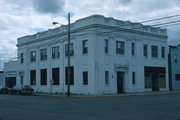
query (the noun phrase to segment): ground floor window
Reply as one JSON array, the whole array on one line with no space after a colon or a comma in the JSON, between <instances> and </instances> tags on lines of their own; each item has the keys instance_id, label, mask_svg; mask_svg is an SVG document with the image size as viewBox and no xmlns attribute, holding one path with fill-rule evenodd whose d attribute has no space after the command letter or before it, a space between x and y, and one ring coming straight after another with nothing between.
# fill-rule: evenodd
<instances>
[{"instance_id":1,"label":"ground floor window","mask_svg":"<svg viewBox=\"0 0 180 120\"><path fill-rule=\"evenodd\" d=\"M47 85L47 69L41 69L41 82L40 80L41 85Z\"/></svg>"},{"instance_id":2,"label":"ground floor window","mask_svg":"<svg viewBox=\"0 0 180 120\"><path fill-rule=\"evenodd\" d=\"M30 85L36 85L36 70L30 70Z\"/></svg>"},{"instance_id":3,"label":"ground floor window","mask_svg":"<svg viewBox=\"0 0 180 120\"><path fill-rule=\"evenodd\" d=\"M88 85L88 73L89 72L85 71L83 73L83 85Z\"/></svg>"},{"instance_id":4,"label":"ground floor window","mask_svg":"<svg viewBox=\"0 0 180 120\"><path fill-rule=\"evenodd\" d=\"M180 74L175 74L175 77L176 81L180 81Z\"/></svg>"},{"instance_id":5,"label":"ground floor window","mask_svg":"<svg viewBox=\"0 0 180 120\"><path fill-rule=\"evenodd\" d=\"M16 84L16 77L5 77L5 86L9 88L11 88L15 86Z\"/></svg>"},{"instance_id":6,"label":"ground floor window","mask_svg":"<svg viewBox=\"0 0 180 120\"><path fill-rule=\"evenodd\" d=\"M105 71L105 84L108 85L109 85L109 71Z\"/></svg>"},{"instance_id":7,"label":"ground floor window","mask_svg":"<svg viewBox=\"0 0 180 120\"><path fill-rule=\"evenodd\" d=\"M159 88L166 88L166 84L165 73L165 67L150 67L146 66L145 68L144 66L144 76L145 84L145 88L152 88L152 90L159 90Z\"/></svg>"},{"instance_id":8,"label":"ground floor window","mask_svg":"<svg viewBox=\"0 0 180 120\"><path fill-rule=\"evenodd\" d=\"M74 67L72 66L70 66L70 76L68 76L68 67L65 67L65 72L66 80L65 78L66 82L65 82L67 86L68 84L68 77L70 77L70 85L74 85Z\"/></svg>"},{"instance_id":9,"label":"ground floor window","mask_svg":"<svg viewBox=\"0 0 180 120\"><path fill-rule=\"evenodd\" d=\"M52 68L52 75L53 81L53 85L59 85L60 82L59 77L60 79L59 75L60 76L59 72L59 68Z\"/></svg>"},{"instance_id":10,"label":"ground floor window","mask_svg":"<svg viewBox=\"0 0 180 120\"><path fill-rule=\"evenodd\" d=\"M23 80L24 76L22 74L20 77L20 84L23 85Z\"/></svg>"},{"instance_id":11,"label":"ground floor window","mask_svg":"<svg viewBox=\"0 0 180 120\"><path fill-rule=\"evenodd\" d=\"M135 72L132 72L132 84L135 84Z\"/></svg>"}]
</instances>

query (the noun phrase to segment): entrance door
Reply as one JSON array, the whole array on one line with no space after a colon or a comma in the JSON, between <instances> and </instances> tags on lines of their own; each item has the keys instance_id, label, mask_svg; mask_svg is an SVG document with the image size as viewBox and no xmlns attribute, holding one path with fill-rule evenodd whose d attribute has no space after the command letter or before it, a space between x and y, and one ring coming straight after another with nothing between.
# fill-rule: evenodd
<instances>
[{"instance_id":1,"label":"entrance door","mask_svg":"<svg viewBox=\"0 0 180 120\"><path fill-rule=\"evenodd\" d=\"M117 72L117 93L123 93L124 92L123 88L124 90L123 86L124 76L124 72Z\"/></svg>"}]
</instances>

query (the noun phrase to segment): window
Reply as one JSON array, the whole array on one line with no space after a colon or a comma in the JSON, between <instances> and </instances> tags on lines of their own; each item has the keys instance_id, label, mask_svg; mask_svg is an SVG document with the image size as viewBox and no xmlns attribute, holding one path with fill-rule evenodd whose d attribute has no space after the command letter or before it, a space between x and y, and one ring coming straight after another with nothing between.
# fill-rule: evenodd
<instances>
[{"instance_id":1,"label":"window","mask_svg":"<svg viewBox=\"0 0 180 120\"><path fill-rule=\"evenodd\" d=\"M149 45L145 44L143 46L144 51L142 52L144 52L144 56L147 57L148 55L148 46Z\"/></svg>"},{"instance_id":2,"label":"window","mask_svg":"<svg viewBox=\"0 0 180 120\"><path fill-rule=\"evenodd\" d=\"M105 53L108 53L108 45L109 47L108 42L109 42L106 38L105 40Z\"/></svg>"},{"instance_id":3,"label":"window","mask_svg":"<svg viewBox=\"0 0 180 120\"><path fill-rule=\"evenodd\" d=\"M151 46L151 51L152 53L151 52L152 57L158 57L158 46Z\"/></svg>"},{"instance_id":4,"label":"window","mask_svg":"<svg viewBox=\"0 0 180 120\"><path fill-rule=\"evenodd\" d=\"M47 60L47 49L41 49L40 52L40 59L43 60Z\"/></svg>"},{"instance_id":5,"label":"window","mask_svg":"<svg viewBox=\"0 0 180 120\"><path fill-rule=\"evenodd\" d=\"M109 85L109 71L105 71L105 84L108 85Z\"/></svg>"},{"instance_id":6,"label":"window","mask_svg":"<svg viewBox=\"0 0 180 120\"><path fill-rule=\"evenodd\" d=\"M135 84L135 72L132 72L132 84Z\"/></svg>"},{"instance_id":7,"label":"window","mask_svg":"<svg viewBox=\"0 0 180 120\"><path fill-rule=\"evenodd\" d=\"M74 85L74 67L72 66L70 66L70 77L69 75L70 79L70 85ZM68 85L68 67L65 67L65 72L66 76L65 74L66 78L66 85Z\"/></svg>"},{"instance_id":8,"label":"window","mask_svg":"<svg viewBox=\"0 0 180 120\"><path fill-rule=\"evenodd\" d=\"M88 73L89 72L85 71L83 73L83 85L88 85Z\"/></svg>"},{"instance_id":9,"label":"window","mask_svg":"<svg viewBox=\"0 0 180 120\"><path fill-rule=\"evenodd\" d=\"M87 54L88 53L88 49L87 40L83 40L85 41L82 41L82 52L83 54Z\"/></svg>"},{"instance_id":10,"label":"window","mask_svg":"<svg viewBox=\"0 0 180 120\"><path fill-rule=\"evenodd\" d=\"M20 77L20 85L23 85L23 80L24 76L22 74Z\"/></svg>"},{"instance_id":11,"label":"window","mask_svg":"<svg viewBox=\"0 0 180 120\"><path fill-rule=\"evenodd\" d=\"M124 49L125 49L124 45L124 41L116 41L116 53L119 54L124 55Z\"/></svg>"},{"instance_id":12,"label":"window","mask_svg":"<svg viewBox=\"0 0 180 120\"><path fill-rule=\"evenodd\" d=\"M59 68L52 68L52 73L53 83L51 84L55 85L59 85L60 84L59 77L60 79L59 74Z\"/></svg>"},{"instance_id":13,"label":"window","mask_svg":"<svg viewBox=\"0 0 180 120\"><path fill-rule=\"evenodd\" d=\"M41 84L42 85L47 85L47 69L41 69L41 82L40 80Z\"/></svg>"},{"instance_id":14,"label":"window","mask_svg":"<svg viewBox=\"0 0 180 120\"><path fill-rule=\"evenodd\" d=\"M161 57L164 58L165 58L165 47L161 47Z\"/></svg>"},{"instance_id":15,"label":"window","mask_svg":"<svg viewBox=\"0 0 180 120\"><path fill-rule=\"evenodd\" d=\"M174 54L174 62L177 63L177 54Z\"/></svg>"},{"instance_id":16,"label":"window","mask_svg":"<svg viewBox=\"0 0 180 120\"><path fill-rule=\"evenodd\" d=\"M70 46L70 56L73 56L74 54L73 43L71 43ZM68 56L68 44L66 44L65 47L65 56Z\"/></svg>"},{"instance_id":17,"label":"window","mask_svg":"<svg viewBox=\"0 0 180 120\"><path fill-rule=\"evenodd\" d=\"M131 49L132 51L131 52L134 57L135 53L135 43L131 43Z\"/></svg>"},{"instance_id":18,"label":"window","mask_svg":"<svg viewBox=\"0 0 180 120\"><path fill-rule=\"evenodd\" d=\"M36 51L32 51L31 53L30 51L30 62L35 62L36 60Z\"/></svg>"},{"instance_id":19,"label":"window","mask_svg":"<svg viewBox=\"0 0 180 120\"><path fill-rule=\"evenodd\" d=\"M23 63L24 61L24 57L22 56L24 56L22 52L20 55L20 63Z\"/></svg>"},{"instance_id":20,"label":"window","mask_svg":"<svg viewBox=\"0 0 180 120\"><path fill-rule=\"evenodd\" d=\"M57 47L53 47L52 50L52 58L59 58L59 46L55 46Z\"/></svg>"},{"instance_id":21,"label":"window","mask_svg":"<svg viewBox=\"0 0 180 120\"><path fill-rule=\"evenodd\" d=\"M30 70L30 84L32 85L36 85L36 70Z\"/></svg>"},{"instance_id":22,"label":"window","mask_svg":"<svg viewBox=\"0 0 180 120\"><path fill-rule=\"evenodd\" d=\"M180 74L175 74L175 77L176 81L180 81Z\"/></svg>"}]
</instances>

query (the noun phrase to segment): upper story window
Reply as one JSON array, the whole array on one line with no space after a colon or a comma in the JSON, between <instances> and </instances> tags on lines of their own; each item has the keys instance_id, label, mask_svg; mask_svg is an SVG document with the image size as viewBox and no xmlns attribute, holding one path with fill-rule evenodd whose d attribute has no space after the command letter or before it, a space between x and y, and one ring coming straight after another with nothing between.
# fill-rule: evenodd
<instances>
[{"instance_id":1,"label":"upper story window","mask_svg":"<svg viewBox=\"0 0 180 120\"><path fill-rule=\"evenodd\" d=\"M70 49L69 53L70 51L70 56L73 56L74 54L73 43L70 43ZM68 44L66 44L65 47L65 56L68 56Z\"/></svg>"},{"instance_id":2,"label":"upper story window","mask_svg":"<svg viewBox=\"0 0 180 120\"><path fill-rule=\"evenodd\" d=\"M40 52L40 59L43 60L47 60L47 49L41 49Z\"/></svg>"},{"instance_id":3,"label":"upper story window","mask_svg":"<svg viewBox=\"0 0 180 120\"><path fill-rule=\"evenodd\" d=\"M36 60L36 51L32 51L31 53L30 51L30 62L35 62Z\"/></svg>"},{"instance_id":4,"label":"upper story window","mask_svg":"<svg viewBox=\"0 0 180 120\"><path fill-rule=\"evenodd\" d=\"M135 43L131 43L131 49L132 51L131 52L134 57L135 53Z\"/></svg>"},{"instance_id":5,"label":"upper story window","mask_svg":"<svg viewBox=\"0 0 180 120\"><path fill-rule=\"evenodd\" d=\"M20 55L20 63L23 63L24 61L24 54L22 52Z\"/></svg>"},{"instance_id":6,"label":"upper story window","mask_svg":"<svg viewBox=\"0 0 180 120\"><path fill-rule=\"evenodd\" d=\"M164 58L165 58L165 47L161 47L161 57Z\"/></svg>"},{"instance_id":7,"label":"upper story window","mask_svg":"<svg viewBox=\"0 0 180 120\"><path fill-rule=\"evenodd\" d=\"M82 41L82 52L83 54L87 54L88 52L88 42L89 41L86 40Z\"/></svg>"},{"instance_id":8,"label":"upper story window","mask_svg":"<svg viewBox=\"0 0 180 120\"><path fill-rule=\"evenodd\" d=\"M177 54L174 54L174 61L176 64L178 60L177 59Z\"/></svg>"},{"instance_id":9,"label":"upper story window","mask_svg":"<svg viewBox=\"0 0 180 120\"><path fill-rule=\"evenodd\" d=\"M148 55L148 46L149 45L145 44L143 46L143 53L146 58Z\"/></svg>"},{"instance_id":10,"label":"upper story window","mask_svg":"<svg viewBox=\"0 0 180 120\"><path fill-rule=\"evenodd\" d=\"M125 46L123 45L125 45L124 41L116 41L116 53L119 54L124 55Z\"/></svg>"},{"instance_id":11,"label":"upper story window","mask_svg":"<svg viewBox=\"0 0 180 120\"><path fill-rule=\"evenodd\" d=\"M152 45L151 48L151 53L152 57L158 57L158 46L156 46Z\"/></svg>"},{"instance_id":12,"label":"upper story window","mask_svg":"<svg viewBox=\"0 0 180 120\"><path fill-rule=\"evenodd\" d=\"M109 44L108 46L109 42L106 38L105 40L105 53L108 53L108 48Z\"/></svg>"},{"instance_id":13,"label":"upper story window","mask_svg":"<svg viewBox=\"0 0 180 120\"><path fill-rule=\"evenodd\" d=\"M59 46L56 46L52 48L52 58L59 58Z\"/></svg>"}]
</instances>

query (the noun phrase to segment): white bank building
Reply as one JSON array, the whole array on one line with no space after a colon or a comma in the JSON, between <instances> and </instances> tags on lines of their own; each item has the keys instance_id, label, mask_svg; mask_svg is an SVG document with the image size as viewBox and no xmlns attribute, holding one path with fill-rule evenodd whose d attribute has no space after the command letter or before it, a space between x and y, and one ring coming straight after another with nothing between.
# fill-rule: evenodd
<instances>
[{"instance_id":1,"label":"white bank building","mask_svg":"<svg viewBox=\"0 0 180 120\"><path fill-rule=\"evenodd\" d=\"M94 95L103 94L112 94L136 92L159 91L165 91L169 90L168 73L167 38L167 30L156 27L146 26L139 23L132 23L129 21L123 21L115 19L111 17L107 18L100 15L94 15L78 20L71 24L70 65L71 63L70 88L71 93L78 94ZM67 93L67 87L67 45L68 40L67 31L67 25L62 26L54 29L50 29L44 32L40 32L36 34L26 36L19 38L17 43L18 51L18 68L17 85L31 85L37 92L58 93Z\"/></svg>"}]
</instances>

